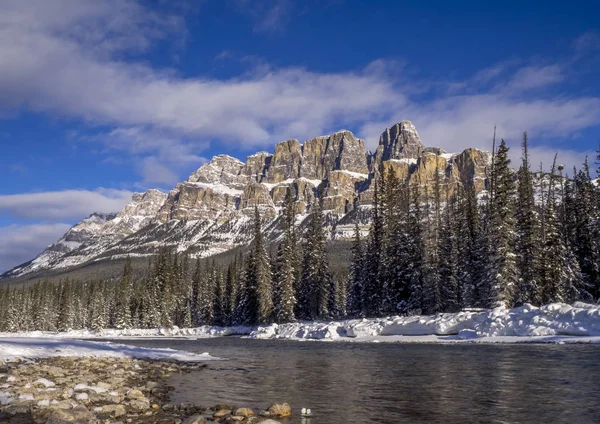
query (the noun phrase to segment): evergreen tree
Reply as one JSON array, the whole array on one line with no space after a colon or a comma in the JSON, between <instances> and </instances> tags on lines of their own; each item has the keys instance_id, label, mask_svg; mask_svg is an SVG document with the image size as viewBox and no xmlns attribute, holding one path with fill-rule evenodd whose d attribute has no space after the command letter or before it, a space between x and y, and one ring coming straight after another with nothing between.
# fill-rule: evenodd
<instances>
[{"instance_id":1,"label":"evergreen tree","mask_svg":"<svg viewBox=\"0 0 600 424\"><path fill-rule=\"evenodd\" d=\"M259 324L271 322L273 318L273 299L271 273L271 269L269 261L269 256L267 252L261 226L261 218L257 207L255 207L254 220L253 224L254 230L254 237L252 243L251 253L248 259L245 280L245 322L252 324Z\"/></svg>"},{"instance_id":2,"label":"evergreen tree","mask_svg":"<svg viewBox=\"0 0 600 424\"><path fill-rule=\"evenodd\" d=\"M539 220L536 211L533 180L530 168L527 133L524 131L522 145L522 164L518 172L518 198L516 208L517 253L519 273L520 277L516 286L514 302L517 305L528 303L541 304L541 294L538 285L538 277L540 270L540 248L541 242L540 237Z\"/></svg>"},{"instance_id":3,"label":"evergreen tree","mask_svg":"<svg viewBox=\"0 0 600 424\"><path fill-rule=\"evenodd\" d=\"M490 212L490 219L488 231L488 242L490 247L488 267L485 279L487 294L487 307L503 306L510 307L513 303L515 287L518 281L518 274L515 249L517 236L516 237L514 216L515 206L515 183L508 156L509 149L504 140L502 140L495 158L494 168L492 171L494 183L494 190Z\"/></svg>"},{"instance_id":4,"label":"evergreen tree","mask_svg":"<svg viewBox=\"0 0 600 424\"><path fill-rule=\"evenodd\" d=\"M297 286L298 266L297 244L295 226L295 217L294 202L290 188L288 188L283 206L283 239L279 246L275 266L274 284L275 290L275 312L277 322L293 322L295 318L296 299L295 290Z\"/></svg>"},{"instance_id":5,"label":"evergreen tree","mask_svg":"<svg viewBox=\"0 0 600 424\"><path fill-rule=\"evenodd\" d=\"M324 221L320 201L316 199L311 208L311 212L309 226L305 234L303 253L302 272L298 295L299 301L298 305L299 317L306 320L323 319L329 317L330 292L332 285L332 279L329 269L329 265L326 247L326 237L323 229Z\"/></svg>"},{"instance_id":6,"label":"evergreen tree","mask_svg":"<svg viewBox=\"0 0 600 424\"><path fill-rule=\"evenodd\" d=\"M352 248L352 261L350 267L350 275L348 295L348 312L351 317L362 317L364 312L364 307L363 303L364 295L364 276L363 271L364 267L363 258L362 244L359 225L357 221L355 224Z\"/></svg>"},{"instance_id":7,"label":"evergreen tree","mask_svg":"<svg viewBox=\"0 0 600 424\"><path fill-rule=\"evenodd\" d=\"M383 307L384 288L381 276L382 264L382 256L384 237L384 215L385 207L383 194L386 188L385 183L384 170L380 170L378 178L375 182L374 189L372 213L372 222L367 243L367 249L365 255L364 268L364 283L363 296L364 314L369 317L382 315Z\"/></svg>"},{"instance_id":8,"label":"evergreen tree","mask_svg":"<svg viewBox=\"0 0 600 424\"><path fill-rule=\"evenodd\" d=\"M130 304L130 299L132 292L133 283L132 282L132 270L131 259L127 257L124 267L123 275L120 283L117 287L116 306L116 329L123 329L130 328L132 323Z\"/></svg>"}]
</instances>

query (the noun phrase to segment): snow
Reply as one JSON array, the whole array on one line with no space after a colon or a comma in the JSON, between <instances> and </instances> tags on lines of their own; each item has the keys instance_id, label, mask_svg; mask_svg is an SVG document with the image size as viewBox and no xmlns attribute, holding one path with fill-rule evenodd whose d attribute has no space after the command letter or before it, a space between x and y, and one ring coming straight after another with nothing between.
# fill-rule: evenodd
<instances>
[{"instance_id":1,"label":"snow","mask_svg":"<svg viewBox=\"0 0 600 424\"><path fill-rule=\"evenodd\" d=\"M218 184L198 182L187 182L186 184L194 185L202 188L209 189L216 193L226 194L234 197L236 196L240 196L243 194L243 190L235 189L223 184Z\"/></svg>"},{"instance_id":2,"label":"snow","mask_svg":"<svg viewBox=\"0 0 600 424\"><path fill-rule=\"evenodd\" d=\"M457 156L461 153L444 153L440 155L440 156L447 160L449 160L456 156Z\"/></svg>"},{"instance_id":3,"label":"snow","mask_svg":"<svg viewBox=\"0 0 600 424\"><path fill-rule=\"evenodd\" d=\"M488 310L467 310L456 313L448 313L429 316L417 316L323 322L302 322L257 327L248 337L255 339L277 339L379 342L482 342L486 343L545 342L559 343L568 342L587 342L600 343L600 306L578 303L571 305L557 303L538 307L527 304L514 309L500 308Z\"/></svg>"},{"instance_id":4,"label":"snow","mask_svg":"<svg viewBox=\"0 0 600 424\"><path fill-rule=\"evenodd\" d=\"M155 349L143 348L105 342L99 342L54 338L16 337L8 337L0 336L0 360L14 360L18 358L43 358L63 356L112 357L122 358L126 357L156 359L167 359L183 361L201 361L218 359L206 353L200 354L178 351L171 349Z\"/></svg>"},{"instance_id":5,"label":"snow","mask_svg":"<svg viewBox=\"0 0 600 424\"><path fill-rule=\"evenodd\" d=\"M336 170L332 172L338 172L343 173L350 176L354 178L361 179L367 179L369 178L369 174L367 174L356 172L345 170Z\"/></svg>"},{"instance_id":6,"label":"snow","mask_svg":"<svg viewBox=\"0 0 600 424\"><path fill-rule=\"evenodd\" d=\"M390 159L390 161L400 163L405 163L410 165L414 165L418 163L418 159L412 158L403 158L399 159Z\"/></svg>"},{"instance_id":7,"label":"snow","mask_svg":"<svg viewBox=\"0 0 600 424\"><path fill-rule=\"evenodd\" d=\"M79 330L63 333L41 332L19 333L19 339L7 338L15 335L7 333L0 334L0 357L35 357L79 355L124 356L189 360L215 359L206 354L198 355L166 349L145 349L108 343L82 342L68 339L84 338L88 339L143 338L204 338L237 335L255 339L273 339L365 342L382 342L503 343L535 342L542 343L600 343L600 306L577 302L572 305L556 303L538 307L527 304L517 308L470 309L455 313L446 313L427 316L397 316L380 318L274 324L255 327L242 326L232 327L204 326L196 328L170 328L117 330L111 329L99 331Z\"/></svg>"}]
</instances>

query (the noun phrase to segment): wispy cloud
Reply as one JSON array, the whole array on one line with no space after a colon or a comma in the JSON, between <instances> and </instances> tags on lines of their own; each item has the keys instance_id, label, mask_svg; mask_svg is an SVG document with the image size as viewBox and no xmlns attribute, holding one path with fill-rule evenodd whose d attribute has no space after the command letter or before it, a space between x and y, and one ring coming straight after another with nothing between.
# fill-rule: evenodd
<instances>
[{"instance_id":1,"label":"wispy cloud","mask_svg":"<svg viewBox=\"0 0 600 424\"><path fill-rule=\"evenodd\" d=\"M47 221L55 221L73 219L80 219L94 212L117 212L130 200L132 195L131 191L100 188L94 191L86 190L69 190L7 195L0 195L0 216L2 215L19 218L40 219Z\"/></svg>"},{"instance_id":2,"label":"wispy cloud","mask_svg":"<svg viewBox=\"0 0 600 424\"><path fill-rule=\"evenodd\" d=\"M283 30L291 19L294 8L294 3L290 0L233 0L232 3L236 9L250 17L254 22L254 32L274 32Z\"/></svg>"}]
</instances>

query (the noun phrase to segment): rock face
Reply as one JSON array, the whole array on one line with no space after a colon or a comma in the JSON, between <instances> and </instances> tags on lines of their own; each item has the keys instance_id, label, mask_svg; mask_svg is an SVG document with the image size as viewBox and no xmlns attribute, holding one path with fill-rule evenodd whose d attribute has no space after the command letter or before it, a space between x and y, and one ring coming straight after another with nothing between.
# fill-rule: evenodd
<instances>
[{"instance_id":1,"label":"rock face","mask_svg":"<svg viewBox=\"0 0 600 424\"><path fill-rule=\"evenodd\" d=\"M391 159L416 159L420 157L425 148L419 137L416 129L410 121L403 121L385 130L380 137L379 145L376 151L375 156L374 164L378 164L383 161Z\"/></svg>"},{"instance_id":2,"label":"rock face","mask_svg":"<svg viewBox=\"0 0 600 424\"><path fill-rule=\"evenodd\" d=\"M369 207L373 197L374 180L380 169L393 171L399 179L421 184L432 183L437 171L444 177L444 188L451 195L460 184L471 184L479 191L485 190L490 154L474 149L468 149L460 153L447 153L438 147L424 147L412 122L402 121L383 131L374 154L366 153L365 142L346 130L310 139L301 144L298 140L290 139L277 144L273 153L261 152L248 156L244 162L227 155L217 155L166 194L156 190L134 194L131 201L116 215L94 214L72 228L57 242L32 261L4 274L4 278L22 275L44 269L59 269L80 265L88 261L124 257L128 255L147 256L154 254L159 247L170 247L197 257L206 257L249 242L251 235L250 226L255 207L260 210L266 235L276 234L277 220L287 192L291 190L297 215L307 215L317 196L321 196L330 237L351 237L354 221L366 226L370 220Z\"/></svg>"}]
</instances>

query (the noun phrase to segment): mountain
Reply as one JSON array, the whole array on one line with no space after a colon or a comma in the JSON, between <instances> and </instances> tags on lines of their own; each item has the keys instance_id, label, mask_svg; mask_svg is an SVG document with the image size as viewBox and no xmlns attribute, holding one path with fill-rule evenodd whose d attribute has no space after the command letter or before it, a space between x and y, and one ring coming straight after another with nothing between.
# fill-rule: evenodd
<instances>
[{"instance_id":1,"label":"mountain","mask_svg":"<svg viewBox=\"0 0 600 424\"><path fill-rule=\"evenodd\" d=\"M471 148L459 153L448 153L438 148L424 146L413 124L409 121L403 121L383 131L375 153L366 152L365 142L346 130L300 142L292 138L277 144L273 153L261 152L248 156L244 162L227 155L215 156L166 194L156 190L134 194L131 201L116 215L94 214L73 227L58 241L33 260L5 273L1 278L19 277L44 270L64 270L89 263L121 258L151 256L161 247L170 247L194 257L208 257L250 242L251 232L249 228L255 205L259 209L264 220L264 233L273 240L278 236L278 219L286 192L290 188L295 197L299 224L306 218L317 195L321 194L331 239L350 238L355 221L365 226L369 221L375 175L382 169L386 171L391 168L398 177L422 183L432 181L436 171L443 172L449 180L444 189L452 191L463 181L474 185L477 191L485 190L486 176L491 156L486 152Z\"/></svg>"}]
</instances>

